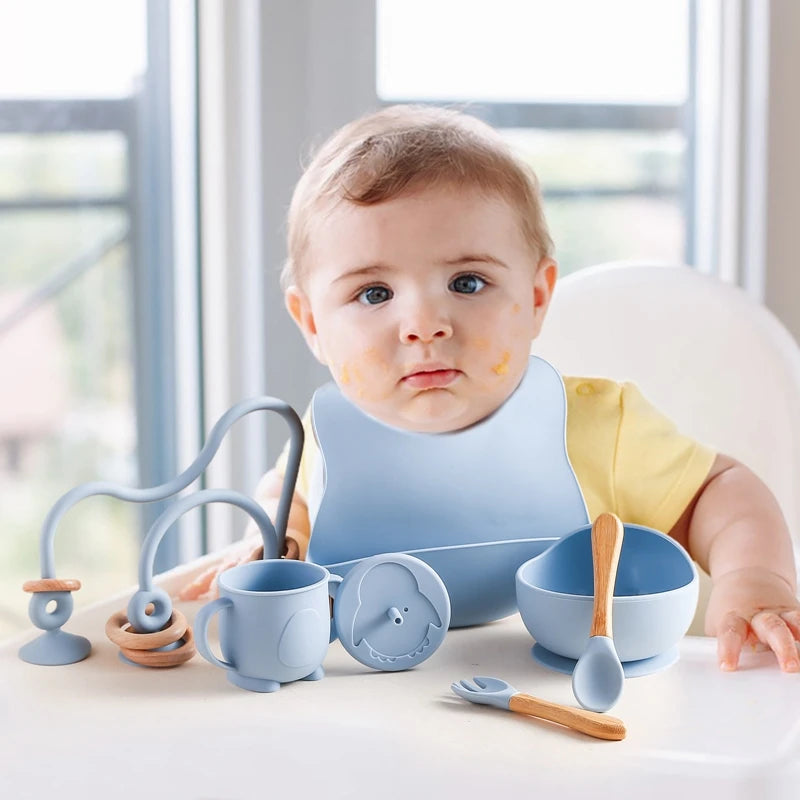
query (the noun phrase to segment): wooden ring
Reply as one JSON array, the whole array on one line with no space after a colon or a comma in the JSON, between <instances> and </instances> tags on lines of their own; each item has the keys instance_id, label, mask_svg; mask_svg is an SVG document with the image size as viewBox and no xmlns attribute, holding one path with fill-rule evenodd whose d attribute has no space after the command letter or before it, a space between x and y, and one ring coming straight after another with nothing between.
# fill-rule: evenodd
<instances>
[{"instance_id":1,"label":"wooden ring","mask_svg":"<svg viewBox=\"0 0 800 800\"><path fill-rule=\"evenodd\" d=\"M75 579L66 579L42 578L42 579L26 581L23 585L23 591L31 593L35 593L65 591L76 591L81 588L81 584L79 580Z\"/></svg>"},{"instance_id":2,"label":"wooden ring","mask_svg":"<svg viewBox=\"0 0 800 800\"><path fill-rule=\"evenodd\" d=\"M168 645L182 638L188 627L188 623L184 614L177 609L173 609L168 626L159 631L148 633L137 633L131 627L125 611L120 611L112 615L108 620L105 627L106 634L110 640L124 650L149 651Z\"/></svg>"},{"instance_id":3,"label":"wooden ring","mask_svg":"<svg viewBox=\"0 0 800 800\"><path fill-rule=\"evenodd\" d=\"M164 668L179 666L193 657L196 652L192 630L189 626L182 637L183 641L178 648L166 651L152 650L138 650L121 647L120 652L131 661L140 665L149 667Z\"/></svg>"}]
</instances>

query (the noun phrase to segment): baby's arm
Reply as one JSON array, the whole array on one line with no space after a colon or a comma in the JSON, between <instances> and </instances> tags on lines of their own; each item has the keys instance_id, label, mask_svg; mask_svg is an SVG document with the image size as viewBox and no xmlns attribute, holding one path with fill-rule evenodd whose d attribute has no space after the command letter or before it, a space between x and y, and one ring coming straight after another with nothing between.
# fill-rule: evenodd
<instances>
[{"instance_id":1,"label":"baby's arm","mask_svg":"<svg viewBox=\"0 0 800 800\"><path fill-rule=\"evenodd\" d=\"M260 532L255 523L251 521L242 539L222 551L222 559L184 587L177 596L182 600L194 600L206 596L216 594L216 578L223 571L238 564L262 558L263 552L263 543ZM291 559L305 559L310 535L310 525L307 505L299 495L295 493L290 509L287 526L284 556ZM283 484L283 475L273 468L263 476L256 490L255 498L264 508L271 519L275 519Z\"/></svg>"},{"instance_id":2,"label":"baby's arm","mask_svg":"<svg viewBox=\"0 0 800 800\"><path fill-rule=\"evenodd\" d=\"M800 605L797 598L797 577L789 532L777 502L767 487L745 466L729 457L720 455L716 459L706 480L690 506L670 533L685 545L692 556L712 577L712 589L705 619L706 633L717 637L719 665L723 670L735 670L743 644L760 642L772 649L782 670L786 672L800 672L800 664L795 639L800 640Z\"/></svg>"}]
</instances>

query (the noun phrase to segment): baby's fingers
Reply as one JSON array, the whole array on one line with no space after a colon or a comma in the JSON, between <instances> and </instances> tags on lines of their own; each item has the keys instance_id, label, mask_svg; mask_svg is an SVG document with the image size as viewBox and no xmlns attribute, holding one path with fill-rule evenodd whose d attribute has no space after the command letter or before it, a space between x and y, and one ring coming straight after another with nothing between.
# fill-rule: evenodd
<instances>
[{"instance_id":1,"label":"baby's fingers","mask_svg":"<svg viewBox=\"0 0 800 800\"><path fill-rule=\"evenodd\" d=\"M198 599L208 591L217 573L218 567L214 566L209 568L180 590L178 594L178 599L184 601L192 601Z\"/></svg>"},{"instance_id":2,"label":"baby's fingers","mask_svg":"<svg viewBox=\"0 0 800 800\"><path fill-rule=\"evenodd\" d=\"M287 536L285 540L285 547L284 558L291 560L299 560L300 556L299 545L293 538Z\"/></svg>"},{"instance_id":3,"label":"baby's fingers","mask_svg":"<svg viewBox=\"0 0 800 800\"><path fill-rule=\"evenodd\" d=\"M800 610L793 610L789 611L781 612L781 616L788 626L792 634L797 641L800 641Z\"/></svg>"},{"instance_id":4,"label":"baby's fingers","mask_svg":"<svg viewBox=\"0 0 800 800\"><path fill-rule=\"evenodd\" d=\"M732 671L736 670L742 647L748 636L748 624L744 619L734 612L729 612L722 621L717 633L717 646L718 662L721 669L725 671Z\"/></svg>"},{"instance_id":5,"label":"baby's fingers","mask_svg":"<svg viewBox=\"0 0 800 800\"><path fill-rule=\"evenodd\" d=\"M763 611L755 614L750 623L754 631L762 642L770 647L775 654L782 672L800 672L800 666L794 634L788 623L779 612ZM783 612L788 616L793 612Z\"/></svg>"}]
</instances>

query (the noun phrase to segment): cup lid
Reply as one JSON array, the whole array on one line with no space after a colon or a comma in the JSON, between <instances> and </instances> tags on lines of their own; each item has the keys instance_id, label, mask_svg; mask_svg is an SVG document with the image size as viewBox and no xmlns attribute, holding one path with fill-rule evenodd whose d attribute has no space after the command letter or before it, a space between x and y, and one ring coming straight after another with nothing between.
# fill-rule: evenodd
<instances>
[{"instance_id":1,"label":"cup lid","mask_svg":"<svg viewBox=\"0 0 800 800\"><path fill-rule=\"evenodd\" d=\"M347 573L335 594L333 616L339 639L347 652L364 665L383 671L398 671L408 669L426 660L438 649L445 637L450 621L450 600L444 584L436 572L422 560L403 553L374 555L361 561Z\"/></svg>"}]
</instances>

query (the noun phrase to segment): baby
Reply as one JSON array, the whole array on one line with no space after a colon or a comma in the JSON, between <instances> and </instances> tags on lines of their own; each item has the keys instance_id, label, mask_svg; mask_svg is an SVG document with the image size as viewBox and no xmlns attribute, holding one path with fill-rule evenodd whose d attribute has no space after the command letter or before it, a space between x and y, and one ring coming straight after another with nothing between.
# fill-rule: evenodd
<instances>
[{"instance_id":1,"label":"baby","mask_svg":"<svg viewBox=\"0 0 800 800\"><path fill-rule=\"evenodd\" d=\"M531 347L542 327L558 274L536 179L490 127L456 111L398 105L347 124L325 143L298 182L289 213L289 257L282 276L287 308L316 358L329 368L340 394L370 419L395 429L432 434L462 431L497 416L527 376ZM706 633L717 637L720 668L734 671L744 643L767 645L785 672L799 672L800 608L790 536L778 505L765 485L743 465L682 436L631 384L565 376L567 451L590 518L611 510L624 520L669 532L712 577L712 590L705 619ZM333 563L337 549L336 539L311 537L320 504L323 462L307 411L305 449L288 523L286 557ZM234 564L260 556L260 539L253 529L219 563L182 590L181 599L193 599L214 589L215 575ZM458 468L470 488L489 483L504 451L487 456L483 451ZM256 496L274 519L286 465L286 451L261 482ZM352 454L370 464L370 441L354 440ZM477 498L496 519L502 519L491 497ZM535 427L539 406L529 408L530 425ZM327 562L317 556L326 547ZM509 538L491 533L486 539Z\"/></svg>"}]
</instances>

